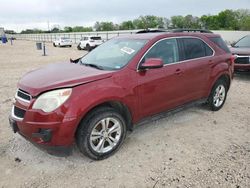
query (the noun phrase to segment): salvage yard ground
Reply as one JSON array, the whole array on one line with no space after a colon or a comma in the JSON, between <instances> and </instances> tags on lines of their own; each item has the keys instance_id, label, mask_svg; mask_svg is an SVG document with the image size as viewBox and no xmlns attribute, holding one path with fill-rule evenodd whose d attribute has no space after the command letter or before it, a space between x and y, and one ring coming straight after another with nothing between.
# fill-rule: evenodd
<instances>
[{"instance_id":1,"label":"salvage yard ground","mask_svg":"<svg viewBox=\"0 0 250 188\"><path fill-rule=\"evenodd\" d=\"M85 157L75 148L72 155L68 157L58 157L52 156L38 149L18 135L13 133L9 127L8 118L11 109L12 99L16 90L16 84L22 75L31 70L56 62L68 61L70 57L74 59L87 52L76 50L76 46L69 48L53 48L51 42L47 44L47 56L42 56L42 52L35 49L35 43L27 41L14 41L14 46L0 44L0 164L0 188L7 187L119 187L223 187L250 187L250 73L236 74L228 95L225 106L219 112L211 112L203 105L186 109L171 115L149 121L137 127L133 132L129 133L121 149L114 156L102 161L93 161Z\"/></svg>"}]
</instances>

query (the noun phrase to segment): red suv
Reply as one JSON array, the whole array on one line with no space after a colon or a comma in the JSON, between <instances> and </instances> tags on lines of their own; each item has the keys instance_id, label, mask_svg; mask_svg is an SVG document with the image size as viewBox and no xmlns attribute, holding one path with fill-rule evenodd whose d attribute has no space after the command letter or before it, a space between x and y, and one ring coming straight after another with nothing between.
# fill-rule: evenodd
<instances>
[{"instance_id":1,"label":"red suv","mask_svg":"<svg viewBox=\"0 0 250 188\"><path fill-rule=\"evenodd\" d=\"M197 101L206 102L214 112L219 110L224 104L231 81L233 72L233 58L227 47L220 36L212 33L186 32L174 32L146 33L122 36L109 40L78 60L64 63L52 64L46 67L28 73L19 81L10 119L10 123L14 131L20 134L33 143L48 150L50 154L55 151L71 151L72 145L75 141L81 152L93 159L104 159L118 150L125 138L127 130L132 130L134 124L147 117L165 111L169 111Z\"/></svg>"}]
</instances>

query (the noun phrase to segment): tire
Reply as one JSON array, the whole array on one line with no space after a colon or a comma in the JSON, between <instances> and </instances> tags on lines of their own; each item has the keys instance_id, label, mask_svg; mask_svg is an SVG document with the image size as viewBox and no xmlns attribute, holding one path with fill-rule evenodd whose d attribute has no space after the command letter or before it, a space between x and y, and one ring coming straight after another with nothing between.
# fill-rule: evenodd
<instances>
[{"instance_id":1,"label":"tire","mask_svg":"<svg viewBox=\"0 0 250 188\"><path fill-rule=\"evenodd\" d=\"M212 111L216 111L220 110L223 106L226 100L227 96L228 86L226 82L224 80L220 79L214 85L211 91L210 95L208 99L208 104L210 108Z\"/></svg>"},{"instance_id":2,"label":"tire","mask_svg":"<svg viewBox=\"0 0 250 188\"><path fill-rule=\"evenodd\" d=\"M77 131L76 138L76 142L79 149L82 153L92 159L97 160L101 160L107 158L113 154L119 149L123 142L126 136L126 127L124 118L116 111L112 108L108 107L103 107L95 110L89 114L84 119L81 123Z\"/></svg>"},{"instance_id":3,"label":"tire","mask_svg":"<svg viewBox=\"0 0 250 188\"><path fill-rule=\"evenodd\" d=\"M73 45L69 45L70 49L72 46Z\"/></svg>"},{"instance_id":4,"label":"tire","mask_svg":"<svg viewBox=\"0 0 250 188\"><path fill-rule=\"evenodd\" d=\"M56 45L57 44L53 43L53 46L56 47Z\"/></svg>"},{"instance_id":5,"label":"tire","mask_svg":"<svg viewBox=\"0 0 250 188\"><path fill-rule=\"evenodd\" d=\"M77 48L78 50L82 50L82 47L81 49L80 44L78 44Z\"/></svg>"},{"instance_id":6,"label":"tire","mask_svg":"<svg viewBox=\"0 0 250 188\"><path fill-rule=\"evenodd\" d=\"M85 50L86 49L89 53L91 50L91 48L89 44L86 44Z\"/></svg>"}]
</instances>

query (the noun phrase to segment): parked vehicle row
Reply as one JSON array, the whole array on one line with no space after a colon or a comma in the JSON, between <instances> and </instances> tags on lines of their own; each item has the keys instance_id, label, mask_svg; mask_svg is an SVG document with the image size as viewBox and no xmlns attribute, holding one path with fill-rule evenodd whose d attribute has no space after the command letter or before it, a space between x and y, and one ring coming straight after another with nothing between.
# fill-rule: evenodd
<instances>
[{"instance_id":1,"label":"parked vehicle row","mask_svg":"<svg viewBox=\"0 0 250 188\"><path fill-rule=\"evenodd\" d=\"M103 43L103 41L101 37L99 36L86 36L82 38L77 46L77 49L80 50L85 50L90 51ZM53 41L53 46L56 47L64 47L69 46L67 47L72 47L72 40L70 38L64 37L60 37Z\"/></svg>"},{"instance_id":2,"label":"parked vehicle row","mask_svg":"<svg viewBox=\"0 0 250 188\"><path fill-rule=\"evenodd\" d=\"M89 51L90 51L103 43L103 41L101 37L99 36L85 36L85 37L81 39L79 44L77 45L77 49L80 50L84 50L82 49Z\"/></svg>"},{"instance_id":3,"label":"parked vehicle row","mask_svg":"<svg viewBox=\"0 0 250 188\"><path fill-rule=\"evenodd\" d=\"M58 38L54 41L53 42L53 46L56 47L65 47L66 46L71 47L72 45L72 40L70 38L64 37L60 37Z\"/></svg>"}]
</instances>

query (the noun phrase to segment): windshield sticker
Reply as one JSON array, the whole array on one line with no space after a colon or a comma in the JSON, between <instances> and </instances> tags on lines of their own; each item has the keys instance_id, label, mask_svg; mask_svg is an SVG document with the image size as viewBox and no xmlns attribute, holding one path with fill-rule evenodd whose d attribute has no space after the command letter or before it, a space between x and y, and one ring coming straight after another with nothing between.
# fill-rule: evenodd
<instances>
[{"instance_id":1,"label":"windshield sticker","mask_svg":"<svg viewBox=\"0 0 250 188\"><path fill-rule=\"evenodd\" d=\"M121 48L121 50L122 51L130 55L136 50L133 49L128 47L125 47Z\"/></svg>"},{"instance_id":2,"label":"windshield sticker","mask_svg":"<svg viewBox=\"0 0 250 188\"><path fill-rule=\"evenodd\" d=\"M115 69L120 69L121 67L117 65L116 67L115 65Z\"/></svg>"}]
</instances>

